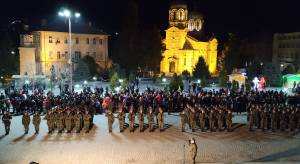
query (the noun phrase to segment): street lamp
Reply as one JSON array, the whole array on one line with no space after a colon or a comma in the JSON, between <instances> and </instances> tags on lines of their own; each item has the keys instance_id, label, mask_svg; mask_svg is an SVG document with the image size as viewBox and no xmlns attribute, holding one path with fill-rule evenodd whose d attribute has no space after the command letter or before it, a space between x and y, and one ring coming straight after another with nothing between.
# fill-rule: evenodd
<instances>
[{"instance_id":1,"label":"street lamp","mask_svg":"<svg viewBox=\"0 0 300 164\"><path fill-rule=\"evenodd\" d=\"M67 9L63 9L65 10L58 12L58 15L62 17L64 17L68 19L69 31L69 58L68 62L70 65L70 79L71 77L70 81L71 85L70 83L70 90L72 93L73 89L72 90L73 82L73 69L72 52L72 43L71 26L71 20L72 16L73 16L71 11ZM78 14L77 11L74 15L75 18L79 18L81 16L79 12Z\"/></svg>"},{"instance_id":2,"label":"street lamp","mask_svg":"<svg viewBox=\"0 0 300 164\"><path fill-rule=\"evenodd\" d=\"M122 83L125 81L123 79L119 79L119 82Z\"/></svg>"},{"instance_id":3,"label":"street lamp","mask_svg":"<svg viewBox=\"0 0 300 164\"><path fill-rule=\"evenodd\" d=\"M164 83L166 83L166 78L163 78L162 81Z\"/></svg>"}]
</instances>

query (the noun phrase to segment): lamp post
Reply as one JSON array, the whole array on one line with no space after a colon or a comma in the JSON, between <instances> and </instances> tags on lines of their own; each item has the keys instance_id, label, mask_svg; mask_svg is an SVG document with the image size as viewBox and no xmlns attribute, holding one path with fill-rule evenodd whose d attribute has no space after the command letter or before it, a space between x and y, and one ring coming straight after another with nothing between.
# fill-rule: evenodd
<instances>
[{"instance_id":1,"label":"lamp post","mask_svg":"<svg viewBox=\"0 0 300 164\"><path fill-rule=\"evenodd\" d=\"M64 17L68 19L69 33L69 58L68 62L70 65L70 92L73 92L73 69L72 52L72 39L71 26L71 22L72 14L70 10L65 9L65 10L58 12L58 14L59 16ZM81 16L79 12L78 14L77 11L74 15L75 18L79 18Z\"/></svg>"}]
</instances>

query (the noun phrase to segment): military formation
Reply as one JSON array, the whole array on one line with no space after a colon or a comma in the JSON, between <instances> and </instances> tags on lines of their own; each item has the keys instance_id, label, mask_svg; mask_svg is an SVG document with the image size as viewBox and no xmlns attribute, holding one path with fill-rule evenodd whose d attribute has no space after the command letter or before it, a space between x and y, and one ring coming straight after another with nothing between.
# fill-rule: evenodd
<instances>
[{"instance_id":1,"label":"military formation","mask_svg":"<svg viewBox=\"0 0 300 164\"><path fill-rule=\"evenodd\" d=\"M249 107L248 116L249 131L253 131L256 129L260 129L263 131L270 131L274 132L279 131L294 131L298 129L300 130L300 111L299 106L288 105L282 104L269 104L263 103L265 104L254 104Z\"/></svg>"},{"instance_id":2,"label":"military formation","mask_svg":"<svg viewBox=\"0 0 300 164\"><path fill-rule=\"evenodd\" d=\"M250 130L258 129L267 130L271 128L275 130L287 129L294 130L299 128L299 106L297 101L289 101L289 97L283 91L261 91L239 92L230 92L224 89L218 90L192 92L188 93L180 91L166 91L148 88L142 92L130 89L117 93L111 93L105 90L97 88L93 91L85 88L81 93L75 93L65 92L59 95L55 95L50 92L46 94L41 91L34 91L32 95L21 91L14 91L0 96L0 106L3 117L2 118L5 128L6 133L8 134L12 115L17 115L22 114L22 124L24 127L24 133L28 135L30 124L34 124L35 134L38 134L41 121L41 117L46 121L49 133L57 132L60 133L82 132L89 133L93 125L94 115L106 113L107 118L108 132L114 132L114 124L118 119L119 131L124 132L127 128L130 133L138 130L143 133L147 128L151 133L156 129L163 132L165 128L164 113L179 112L179 121L181 130L185 131L189 129L193 132L200 129L200 131L233 131L232 124L233 112L239 113L244 112L248 112L249 127Z\"/></svg>"},{"instance_id":3,"label":"military formation","mask_svg":"<svg viewBox=\"0 0 300 164\"><path fill-rule=\"evenodd\" d=\"M185 132L187 126L194 133L197 125L202 132L206 131L215 132L216 130L221 131L227 130L229 132L233 131L232 130L232 116L233 118L232 112L230 109L226 109L226 106L219 105L217 106L204 106L197 104L188 103L186 107L180 114L181 121L180 125L182 132Z\"/></svg>"}]
</instances>

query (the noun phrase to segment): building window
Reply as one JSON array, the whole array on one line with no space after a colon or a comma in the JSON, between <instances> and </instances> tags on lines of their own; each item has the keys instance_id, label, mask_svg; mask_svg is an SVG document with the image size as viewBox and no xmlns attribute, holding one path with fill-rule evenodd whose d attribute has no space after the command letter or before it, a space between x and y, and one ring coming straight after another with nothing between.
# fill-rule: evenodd
<instances>
[{"instance_id":1,"label":"building window","mask_svg":"<svg viewBox=\"0 0 300 164\"><path fill-rule=\"evenodd\" d=\"M69 39L65 38L64 43L67 44L68 44L68 40Z\"/></svg>"},{"instance_id":2,"label":"building window","mask_svg":"<svg viewBox=\"0 0 300 164\"><path fill-rule=\"evenodd\" d=\"M96 38L93 38L93 44L96 44Z\"/></svg>"},{"instance_id":3,"label":"building window","mask_svg":"<svg viewBox=\"0 0 300 164\"><path fill-rule=\"evenodd\" d=\"M89 38L87 38L86 41L87 44L89 44Z\"/></svg>"},{"instance_id":4,"label":"building window","mask_svg":"<svg viewBox=\"0 0 300 164\"><path fill-rule=\"evenodd\" d=\"M102 45L102 39L99 39L99 44Z\"/></svg>"},{"instance_id":5,"label":"building window","mask_svg":"<svg viewBox=\"0 0 300 164\"><path fill-rule=\"evenodd\" d=\"M81 58L81 52L79 51L75 51L75 59L77 60Z\"/></svg>"},{"instance_id":6,"label":"building window","mask_svg":"<svg viewBox=\"0 0 300 164\"><path fill-rule=\"evenodd\" d=\"M49 36L49 43L52 43L52 36Z\"/></svg>"},{"instance_id":7,"label":"building window","mask_svg":"<svg viewBox=\"0 0 300 164\"><path fill-rule=\"evenodd\" d=\"M60 59L61 55L60 57L60 51L58 51L57 54L57 59Z\"/></svg>"},{"instance_id":8,"label":"building window","mask_svg":"<svg viewBox=\"0 0 300 164\"><path fill-rule=\"evenodd\" d=\"M58 38L57 37L56 44L59 44L60 43L60 39Z\"/></svg>"},{"instance_id":9,"label":"building window","mask_svg":"<svg viewBox=\"0 0 300 164\"><path fill-rule=\"evenodd\" d=\"M93 58L96 59L96 52L93 52Z\"/></svg>"},{"instance_id":10,"label":"building window","mask_svg":"<svg viewBox=\"0 0 300 164\"><path fill-rule=\"evenodd\" d=\"M79 38L75 38L76 45L77 44L79 44Z\"/></svg>"},{"instance_id":11,"label":"building window","mask_svg":"<svg viewBox=\"0 0 300 164\"><path fill-rule=\"evenodd\" d=\"M184 66L186 66L186 58L184 58Z\"/></svg>"},{"instance_id":12,"label":"building window","mask_svg":"<svg viewBox=\"0 0 300 164\"><path fill-rule=\"evenodd\" d=\"M65 51L65 53L64 57L67 58L68 56L68 51Z\"/></svg>"}]
</instances>

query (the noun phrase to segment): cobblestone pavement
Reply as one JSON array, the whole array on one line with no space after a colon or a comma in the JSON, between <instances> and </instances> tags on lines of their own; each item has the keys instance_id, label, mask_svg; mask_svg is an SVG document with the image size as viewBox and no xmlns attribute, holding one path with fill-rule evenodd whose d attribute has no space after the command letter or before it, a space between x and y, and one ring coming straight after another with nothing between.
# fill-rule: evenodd
<instances>
[{"instance_id":1,"label":"cobblestone pavement","mask_svg":"<svg viewBox=\"0 0 300 164\"><path fill-rule=\"evenodd\" d=\"M248 132L245 124L245 115L234 117L234 132L230 133L226 132L192 132L188 131L183 134L178 128L178 123L179 117L174 114L166 116L166 128L165 132L156 131L150 134L147 129L143 134L137 131L129 134L128 129L123 133L118 133L118 121L115 120L112 134L108 134L107 123L107 118L103 115L97 115L94 120L95 124L91 132L87 134L83 133L78 134L74 133L69 134L65 133L61 134L56 133L48 135L47 132L46 122L42 120L40 134L35 136L32 124L28 135L24 136L20 116L14 117L12 123L11 132L8 136L4 136L4 129L2 123L0 127L0 164L26 164L33 161L43 164L145 164L182 164L184 160L184 146L189 138L194 137L198 146L197 163L260 163L264 162L279 163L300 163L300 135L297 133L280 133L262 132L257 130L256 132Z\"/></svg>"}]
</instances>

